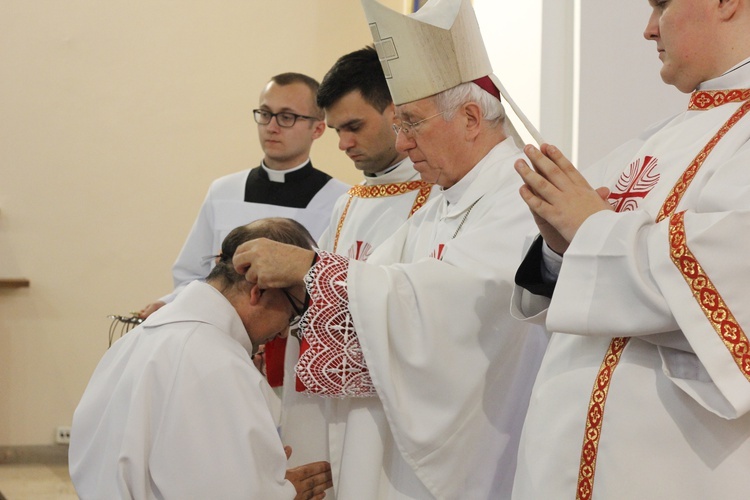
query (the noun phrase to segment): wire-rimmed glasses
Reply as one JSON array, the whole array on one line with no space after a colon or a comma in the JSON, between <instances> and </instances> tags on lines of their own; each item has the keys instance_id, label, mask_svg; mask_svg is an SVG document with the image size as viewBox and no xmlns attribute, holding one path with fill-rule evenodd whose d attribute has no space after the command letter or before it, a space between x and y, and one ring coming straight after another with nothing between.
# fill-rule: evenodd
<instances>
[{"instance_id":1,"label":"wire-rimmed glasses","mask_svg":"<svg viewBox=\"0 0 750 500\"><path fill-rule=\"evenodd\" d=\"M403 133L407 137L413 137L416 133L418 125L430 119L441 115L445 113L445 111L442 111L433 115L413 123L396 119L392 127L396 134Z\"/></svg>"}]
</instances>

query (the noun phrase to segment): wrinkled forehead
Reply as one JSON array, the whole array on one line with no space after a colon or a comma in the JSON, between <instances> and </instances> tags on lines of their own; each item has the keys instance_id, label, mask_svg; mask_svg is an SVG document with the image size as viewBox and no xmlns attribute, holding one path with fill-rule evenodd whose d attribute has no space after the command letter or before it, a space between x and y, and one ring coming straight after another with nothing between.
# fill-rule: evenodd
<instances>
[{"instance_id":1,"label":"wrinkled forehead","mask_svg":"<svg viewBox=\"0 0 750 500\"><path fill-rule=\"evenodd\" d=\"M433 114L437 113L437 104L434 96L430 96L425 98L396 106L395 114L397 119L409 122L417 121Z\"/></svg>"}]
</instances>

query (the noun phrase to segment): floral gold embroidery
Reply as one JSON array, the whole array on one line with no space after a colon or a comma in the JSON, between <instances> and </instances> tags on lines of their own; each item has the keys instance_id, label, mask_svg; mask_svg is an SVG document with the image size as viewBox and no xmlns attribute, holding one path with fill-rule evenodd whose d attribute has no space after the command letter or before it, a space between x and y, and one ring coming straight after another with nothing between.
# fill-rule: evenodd
<instances>
[{"instance_id":1,"label":"floral gold embroidery","mask_svg":"<svg viewBox=\"0 0 750 500\"><path fill-rule=\"evenodd\" d=\"M691 96L688 107L689 110L707 110L727 103L736 102L741 102L750 99L750 89L731 89L733 90L696 91Z\"/></svg>"},{"instance_id":2,"label":"floral gold embroidery","mask_svg":"<svg viewBox=\"0 0 750 500\"><path fill-rule=\"evenodd\" d=\"M717 291L687 247L682 219L682 213L672 216L682 197L689 187L697 172L716 145L726 134L750 109L750 89L717 91L697 91L691 96L689 110L706 110L726 103L745 101L741 105L697 155L686 169L663 203L655 222L670 218L670 240L672 260L685 278L707 317L730 351L743 374L750 380L750 345L744 333ZM577 500L590 500L592 495L598 448L602 427L605 405L611 378L629 338L613 338L600 369L590 400L580 464L577 494Z\"/></svg>"},{"instance_id":3,"label":"floral gold embroidery","mask_svg":"<svg viewBox=\"0 0 750 500\"><path fill-rule=\"evenodd\" d=\"M717 144L724 136L750 109L750 101L746 101L729 119L719 130L699 153L690 164L671 191L663 205L657 218L657 222L667 218L676 208L691 182L707 157Z\"/></svg>"},{"instance_id":4,"label":"floral gold embroidery","mask_svg":"<svg viewBox=\"0 0 750 500\"><path fill-rule=\"evenodd\" d=\"M384 184L378 185L356 185L350 188L347 194L349 198L340 218L338 222L333 248L334 253L337 251L338 243L347 213L353 198L375 198L395 196L404 194L413 191L418 191L417 195L411 209L408 217L410 217L420 208L425 204L429 197L433 184L422 181L411 181L409 182Z\"/></svg>"},{"instance_id":5,"label":"floral gold embroidery","mask_svg":"<svg viewBox=\"0 0 750 500\"><path fill-rule=\"evenodd\" d=\"M580 464L577 494L577 500L590 500L592 494L599 440L601 433L605 405L613 373L617 366L623 351L630 338L619 338L612 340L601 366L593 389L588 411Z\"/></svg>"},{"instance_id":6,"label":"floral gold embroidery","mask_svg":"<svg viewBox=\"0 0 750 500\"><path fill-rule=\"evenodd\" d=\"M708 276L687 245L686 240L684 222L684 211L670 216L670 235L671 257L673 262L680 271L707 318L731 354L740 370L746 378L750 381L750 344L743 330Z\"/></svg>"}]
</instances>

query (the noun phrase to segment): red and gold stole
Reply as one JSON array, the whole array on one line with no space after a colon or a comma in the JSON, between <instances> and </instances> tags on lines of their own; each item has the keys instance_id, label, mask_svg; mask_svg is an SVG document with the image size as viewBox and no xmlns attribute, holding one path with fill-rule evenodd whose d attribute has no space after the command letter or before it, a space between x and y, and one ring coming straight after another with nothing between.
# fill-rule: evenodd
<instances>
[{"instance_id":1,"label":"red and gold stole","mask_svg":"<svg viewBox=\"0 0 750 500\"><path fill-rule=\"evenodd\" d=\"M684 225L684 212L674 213L680 201L700 168L716 145L737 122L750 111L750 89L697 91L692 94L688 110L708 110L727 103L743 102L742 106L733 114L691 162L670 192L663 204L656 219L657 223L669 217L670 252L672 260L682 274L708 319L733 355L738 366L750 381L750 356L747 338L711 281L687 246ZM612 339L596 378L589 404L580 463L576 500L590 500L592 496L598 449L602 428L606 400L614 371L629 340L626 336Z\"/></svg>"},{"instance_id":2,"label":"red and gold stole","mask_svg":"<svg viewBox=\"0 0 750 500\"><path fill-rule=\"evenodd\" d=\"M356 185L351 188L347 194L349 198L340 218L337 227L333 248L333 252L337 251L338 243L345 219L353 198L377 198L395 196L401 195L413 191L418 191L408 217L410 217L420 208L426 203L430 195L433 184L422 181L411 181L409 182L384 184L380 185Z\"/></svg>"}]
</instances>

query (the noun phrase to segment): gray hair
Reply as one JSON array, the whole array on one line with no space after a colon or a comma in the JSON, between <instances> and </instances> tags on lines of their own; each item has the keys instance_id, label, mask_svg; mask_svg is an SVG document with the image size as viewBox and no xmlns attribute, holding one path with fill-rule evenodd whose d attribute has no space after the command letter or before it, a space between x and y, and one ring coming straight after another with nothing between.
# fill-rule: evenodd
<instances>
[{"instance_id":1,"label":"gray hair","mask_svg":"<svg viewBox=\"0 0 750 500\"><path fill-rule=\"evenodd\" d=\"M505 111L501 102L489 93L474 83L469 82L460 84L452 88L439 93L434 96L435 102L438 109L444 113L444 119L449 120L453 118L457 110L460 106L469 102L475 102L481 107L483 119L489 122L491 127L501 125L504 129L505 117Z\"/></svg>"}]
</instances>

